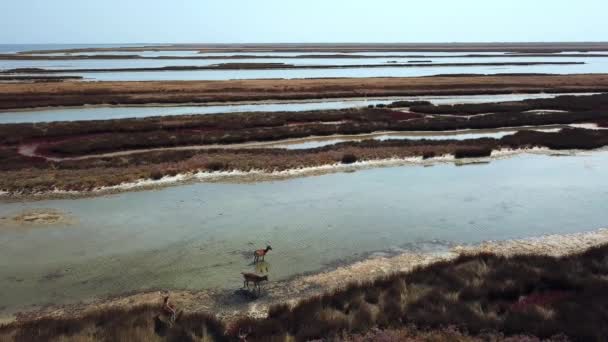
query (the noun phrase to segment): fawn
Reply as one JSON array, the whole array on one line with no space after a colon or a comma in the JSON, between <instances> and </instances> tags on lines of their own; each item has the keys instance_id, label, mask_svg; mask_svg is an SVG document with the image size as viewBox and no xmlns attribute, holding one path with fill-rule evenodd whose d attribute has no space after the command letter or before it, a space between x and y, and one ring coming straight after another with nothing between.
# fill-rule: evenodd
<instances>
[{"instance_id":1,"label":"fawn","mask_svg":"<svg viewBox=\"0 0 608 342\"><path fill-rule=\"evenodd\" d=\"M244 286L242 287L245 287L249 288L249 282L252 282L254 285L254 291L257 287L259 293L261 289L260 288L260 283L264 281L268 281L268 276L260 276L256 274L252 273L242 273L244 280Z\"/></svg>"}]
</instances>

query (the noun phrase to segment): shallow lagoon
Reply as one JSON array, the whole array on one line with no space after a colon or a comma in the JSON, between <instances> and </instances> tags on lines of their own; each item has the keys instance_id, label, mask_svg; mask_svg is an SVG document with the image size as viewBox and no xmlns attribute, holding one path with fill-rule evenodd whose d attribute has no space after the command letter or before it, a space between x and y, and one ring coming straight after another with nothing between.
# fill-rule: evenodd
<instances>
[{"instance_id":1,"label":"shallow lagoon","mask_svg":"<svg viewBox=\"0 0 608 342\"><path fill-rule=\"evenodd\" d=\"M61 210L72 218L73 223L53 226L17 227L8 220L0 221L0 302L10 311L21 305L68 302L98 296L154 288L237 288L241 285L239 272L253 268L249 264L251 251L271 241L274 249L268 257L271 280L284 279L299 273L316 271L339 262L353 260L378 251L401 251L429 245L440 250L448 245L534 236L545 234L590 231L607 225L608 217L605 204L608 200L608 152L594 152L581 155L556 157L526 154L481 165L458 166L442 164L431 167L411 166L381 168L280 181L245 184L201 183L154 190L75 200L57 200L0 204L0 217L10 217L28 209L43 208Z\"/></svg>"}]
</instances>

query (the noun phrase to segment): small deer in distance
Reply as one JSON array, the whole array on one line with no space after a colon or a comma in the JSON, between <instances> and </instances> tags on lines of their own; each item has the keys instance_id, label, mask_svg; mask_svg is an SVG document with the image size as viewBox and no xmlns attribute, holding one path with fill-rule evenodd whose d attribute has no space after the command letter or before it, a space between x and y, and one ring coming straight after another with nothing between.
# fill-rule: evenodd
<instances>
[{"instance_id":1,"label":"small deer in distance","mask_svg":"<svg viewBox=\"0 0 608 342\"><path fill-rule=\"evenodd\" d=\"M260 249L255 251L254 254L254 263L260 261L260 260L263 261L265 256L272 248L269 244L266 248L267 249Z\"/></svg>"}]
</instances>

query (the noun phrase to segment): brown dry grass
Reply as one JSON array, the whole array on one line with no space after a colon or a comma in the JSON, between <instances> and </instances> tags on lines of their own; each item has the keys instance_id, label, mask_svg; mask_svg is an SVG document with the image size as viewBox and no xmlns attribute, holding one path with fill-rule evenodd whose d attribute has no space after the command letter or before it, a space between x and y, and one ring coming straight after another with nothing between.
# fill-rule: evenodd
<instances>
[{"instance_id":1,"label":"brown dry grass","mask_svg":"<svg viewBox=\"0 0 608 342\"><path fill-rule=\"evenodd\" d=\"M277 80L198 81L128 82L77 82L14 84L0 84L0 109L6 109L52 106L76 106L86 104L128 104L204 102L214 102L279 99L299 99L380 96L483 94L505 93L572 92L608 91L608 74L595 74L593 75L517 75L460 77L456 76L430 77L396 78L321 79Z\"/></svg>"}]
</instances>

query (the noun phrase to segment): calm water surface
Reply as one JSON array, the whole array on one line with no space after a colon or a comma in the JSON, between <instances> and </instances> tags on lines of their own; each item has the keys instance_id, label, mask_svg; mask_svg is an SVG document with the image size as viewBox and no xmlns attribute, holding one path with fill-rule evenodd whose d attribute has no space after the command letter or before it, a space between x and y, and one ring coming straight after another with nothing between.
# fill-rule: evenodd
<instances>
[{"instance_id":1,"label":"calm water surface","mask_svg":"<svg viewBox=\"0 0 608 342\"><path fill-rule=\"evenodd\" d=\"M310 59L304 58L293 59L277 58L267 58L262 59L216 59L210 60L164 59L160 60L144 59L113 59L101 60L97 59L85 60L0 60L0 70L23 68L39 68L56 70L73 69L113 69L136 68L157 68L173 66L208 66L225 63L281 63L302 66L331 65L385 65L392 61L398 64L407 64L411 61L417 61L421 59L403 58L379 58L365 59L361 58L355 59L339 58ZM509 63L532 62L583 62L595 65L604 64L608 59L603 57L590 58L558 57L518 57L506 56L498 58L465 58L461 57L436 59L428 58L422 60L434 63Z\"/></svg>"},{"instance_id":2,"label":"calm water surface","mask_svg":"<svg viewBox=\"0 0 608 342\"><path fill-rule=\"evenodd\" d=\"M461 133L449 132L437 133L439 132L409 132L405 133L401 132L386 134L369 135L358 138L354 136L334 138L330 137L324 137L312 139L307 139L302 142L297 142L279 143L272 145L266 145L265 147L283 148L290 149L305 149L316 148L330 145L334 145L338 143L352 141L360 141L370 139L383 141L388 140L420 140L424 139L431 140L460 140L484 138L490 138L499 139L505 136L514 134L520 130L517 129L498 129L494 130L475 130L471 132L465 132L461 131ZM534 130L550 132L558 131L561 128L550 128L544 129L540 128Z\"/></svg>"},{"instance_id":3,"label":"calm water surface","mask_svg":"<svg viewBox=\"0 0 608 342\"><path fill-rule=\"evenodd\" d=\"M198 80L260 79L343 78L386 77L411 77L430 76L442 74L461 74L465 73L474 74L530 73L567 74L602 73L608 72L608 58L594 58L594 62L578 65L542 65L520 66L476 66L436 67L391 67L328 69L295 69L251 70L218 70L184 71L140 72L127 72L77 73L73 74L82 76L87 80L110 81Z\"/></svg>"}]
</instances>

